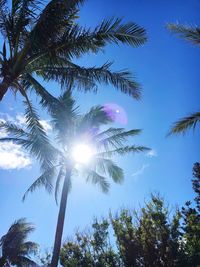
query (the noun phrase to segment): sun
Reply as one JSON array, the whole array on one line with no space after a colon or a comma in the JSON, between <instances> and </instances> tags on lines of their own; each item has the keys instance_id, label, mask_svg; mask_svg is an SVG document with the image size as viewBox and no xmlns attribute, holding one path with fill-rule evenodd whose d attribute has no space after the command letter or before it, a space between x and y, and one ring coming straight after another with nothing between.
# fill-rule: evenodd
<instances>
[{"instance_id":1,"label":"sun","mask_svg":"<svg viewBox=\"0 0 200 267\"><path fill-rule=\"evenodd\" d=\"M74 146L72 150L72 156L75 162L80 163L86 164L87 163L90 161L94 153L93 149L89 145L85 144L78 144Z\"/></svg>"}]
</instances>

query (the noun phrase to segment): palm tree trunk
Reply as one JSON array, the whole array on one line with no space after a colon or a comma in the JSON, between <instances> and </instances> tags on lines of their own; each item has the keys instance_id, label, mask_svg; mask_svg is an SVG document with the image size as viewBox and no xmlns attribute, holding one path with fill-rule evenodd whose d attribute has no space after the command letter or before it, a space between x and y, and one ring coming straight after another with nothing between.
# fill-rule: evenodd
<instances>
[{"instance_id":1,"label":"palm tree trunk","mask_svg":"<svg viewBox=\"0 0 200 267\"><path fill-rule=\"evenodd\" d=\"M63 186L60 204L59 212L58 216L56 232L55 237L53 252L51 263L50 267L57 267L58 265L60 250L62 237L64 224L65 215L67 202L68 193L69 189L69 185L71 173L71 169L68 169L67 173L66 174Z\"/></svg>"},{"instance_id":2,"label":"palm tree trunk","mask_svg":"<svg viewBox=\"0 0 200 267\"><path fill-rule=\"evenodd\" d=\"M5 77L0 84L0 102L2 100L8 89L10 84L10 79L6 77Z\"/></svg>"}]
</instances>

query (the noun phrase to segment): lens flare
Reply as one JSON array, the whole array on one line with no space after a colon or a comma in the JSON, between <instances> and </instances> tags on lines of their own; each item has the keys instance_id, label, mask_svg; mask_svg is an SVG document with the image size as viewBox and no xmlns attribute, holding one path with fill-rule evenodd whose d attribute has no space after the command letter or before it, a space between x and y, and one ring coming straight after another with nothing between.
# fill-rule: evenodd
<instances>
[{"instance_id":1,"label":"lens flare","mask_svg":"<svg viewBox=\"0 0 200 267\"><path fill-rule=\"evenodd\" d=\"M74 146L72 150L72 156L75 162L80 163L86 164L87 163L90 161L94 153L93 149L88 145L84 144L78 144Z\"/></svg>"},{"instance_id":2,"label":"lens flare","mask_svg":"<svg viewBox=\"0 0 200 267\"><path fill-rule=\"evenodd\" d=\"M104 105L104 110L110 118L114 121L124 125L127 124L127 115L124 109L120 106L114 103L108 103Z\"/></svg>"}]
</instances>

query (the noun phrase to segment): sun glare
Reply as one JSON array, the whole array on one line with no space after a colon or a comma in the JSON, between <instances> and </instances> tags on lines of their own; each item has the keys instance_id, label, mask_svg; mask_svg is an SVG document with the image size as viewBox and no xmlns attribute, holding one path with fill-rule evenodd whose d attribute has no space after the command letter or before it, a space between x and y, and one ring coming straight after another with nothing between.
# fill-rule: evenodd
<instances>
[{"instance_id":1,"label":"sun glare","mask_svg":"<svg viewBox=\"0 0 200 267\"><path fill-rule=\"evenodd\" d=\"M72 156L74 160L78 163L87 163L91 160L92 156L94 153L94 152L90 146L85 144L78 144L76 145L75 145L72 151Z\"/></svg>"}]
</instances>

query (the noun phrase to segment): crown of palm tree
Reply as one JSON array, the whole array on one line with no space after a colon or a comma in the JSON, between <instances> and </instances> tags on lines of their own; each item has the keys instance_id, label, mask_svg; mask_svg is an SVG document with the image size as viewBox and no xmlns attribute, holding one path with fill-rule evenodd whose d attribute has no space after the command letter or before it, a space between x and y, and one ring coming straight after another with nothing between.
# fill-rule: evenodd
<instances>
[{"instance_id":1,"label":"crown of palm tree","mask_svg":"<svg viewBox=\"0 0 200 267\"><path fill-rule=\"evenodd\" d=\"M51 102L49 110L52 118L52 124L57 144L51 143L47 135L39 121L40 119L30 102L25 102L26 107L26 119L27 125L25 129L20 128L12 123L4 122L0 123L0 129L4 129L10 136L5 138L1 138L0 141L10 141L21 145L40 161L41 165L42 174L32 185L25 194L24 199L28 192L33 192L38 186L44 186L50 193L55 185L55 193L56 199L58 194L59 186L68 169L69 165L72 166L74 175L80 172L86 177L86 180L99 185L104 192L108 192L109 184L106 178L107 175L111 177L114 182L122 182L123 178L123 170L111 159L116 155L124 155L128 153L145 151L149 148L142 146L128 145L126 142L128 138L139 134L142 130L136 129L127 131L122 128L114 128L112 127L102 131L101 128L112 122L112 120L101 105L92 108L84 115L79 114L78 109L70 91L66 91L59 99L51 98ZM72 159L72 154L73 144L77 142L88 143L94 147L94 153L92 156L92 160L89 165L79 164L79 168ZM48 106L48 102L44 103Z\"/></svg>"},{"instance_id":2,"label":"crown of palm tree","mask_svg":"<svg viewBox=\"0 0 200 267\"><path fill-rule=\"evenodd\" d=\"M37 187L44 186L49 193L54 189L56 202L58 199L59 190L62 183L62 192L55 239L54 248L51 265L53 267L57 266L59 257L64 221L68 193L71 186L71 180L74 175L81 175L88 181L98 185L105 194L109 189L109 184L107 176L117 183L122 183L124 176L123 171L113 160L114 155L124 155L131 152L139 152L148 150L148 148L141 146L128 145L126 142L129 137L137 135L142 131L135 129L127 131L122 128L104 128L113 121L102 106L97 106L93 107L84 115L79 114L78 109L69 89L57 99L48 94L42 104L47 107L52 118L51 120L55 137L55 142L51 143L39 120L37 113L28 99L25 101L26 109L26 129L18 128L18 126L8 122L1 122L0 129L5 130L10 136L5 138L1 138L0 141L11 141L21 145L40 161L42 173L40 177L32 184L23 197L24 200L28 193L34 191ZM88 143L92 148L92 158L88 164L81 162L77 163L73 156L73 150L74 146L77 142L83 145Z\"/></svg>"},{"instance_id":3,"label":"crown of palm tree","mask_svg":"<svg viewBox=\"0 0 200 267\"><path fill-rule=\"evenodd\" d=\"M12 0L11 8L8 7L6 0L0 0L0 32L4 41L2 47L0 54L0 100L9 88L15 91L19 91L24 95L31 87L41 96L41 92L38 87L43 91L42 97L45 96L44 92L45 90L35 78L36 75L41 77L47 81L52 80L58 81L65 88L74 84L85 90L92 90L96 89L96 82L110 83L122 91L136 98L140 97L140 85L133 79L128 71L111 72L110 67L110 62L100 67L85 68L73 63L74 58L78 58L86 53L96 53L103 49L106 44L112 43L119 44L119 43L126 44L136 47L142 44L146 41L146 34L143 28L134 23L122 23L121 19L111 19L105 20L93 30L84 28L79 26L76 21L78 14L80 5L85 1L81 0L51 0L43 9L43 1L35 0Z\"/></svg>"},{"instance_id":4,"label":"crown of palm tree","mask_svg":"<svg viewBox=\"0 0 200 267\"><path fill-rule=\"evenodd\" d=\"M37 265L29 256L37 252L38 246L35 242L27 241L27 238L29 234L33 231L34 231L34 226L31 224L26 222L26 219L22 218L14 222L11 226L8 231L0 240L0 245L2 253L2 255L0 258L0 262L3 264L0 266L10 266L10 264L17 266L37 266Z\"/></svg>"}]
</instances>

